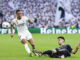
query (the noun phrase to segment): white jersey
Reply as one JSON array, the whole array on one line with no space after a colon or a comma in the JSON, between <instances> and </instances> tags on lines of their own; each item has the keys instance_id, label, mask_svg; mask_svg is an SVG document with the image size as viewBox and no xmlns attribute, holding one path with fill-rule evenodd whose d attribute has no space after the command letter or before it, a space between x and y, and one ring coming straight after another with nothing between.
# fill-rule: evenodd
<instances>
[{"instance_id":1,"label":"white jersey","mask_svg":"<svg viewBox=\"0 0 80 60\"><path fill-rule=\"evenodd\" d=\"M17 18L13 19L11 23L13 25L14 23L17 29L18 33L18 34L25 33L26 30L27 32L28 28L26 24L26 23L28 20L29 19L25 16L21 16L23 17L19 20Z\"/></svg>"}]
</instances>

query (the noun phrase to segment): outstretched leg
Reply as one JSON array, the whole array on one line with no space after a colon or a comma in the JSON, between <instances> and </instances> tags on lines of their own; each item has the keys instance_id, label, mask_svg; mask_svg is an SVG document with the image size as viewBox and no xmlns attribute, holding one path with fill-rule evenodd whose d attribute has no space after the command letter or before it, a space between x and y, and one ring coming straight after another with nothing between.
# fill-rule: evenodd
<instances>
[{"instance_id":1,"label":"outstretched leg","mask_svg":"<svg viewBox=\"0 0 80 60\"><path fill-rule=\"evenodd\" d=\"M32 57L31 52L25 39L22 39L21 42L23 45L24 43L25 49L28 53L29 55L30 53L30 57L31 55Z\"/></svg>"},{"instance_id":2,"label":"outstretched leg","mask_svg":"<svg viewBox=\"0 0 80 60\"><path fill-rule=\"evenodd\" d=\"M32 38L27 41L31 44L33 52L37 57L38 55L35 50L35 45L33 39Z\"/></svg>"}]
</instances>

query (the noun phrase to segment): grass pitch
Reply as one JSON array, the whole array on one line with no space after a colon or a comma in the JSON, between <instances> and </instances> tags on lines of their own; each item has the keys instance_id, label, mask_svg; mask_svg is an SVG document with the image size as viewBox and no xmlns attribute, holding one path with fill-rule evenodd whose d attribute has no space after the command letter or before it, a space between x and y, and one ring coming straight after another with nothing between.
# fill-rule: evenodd
<instances>
[{"instance_id":1,"label":"grass pitch","mask_svg":"<svg viewBox=\"0 0 80 60\"><path fill-rule=\"evenodd\" d=\"M2 34L4 35L0 34L0 60L60 60L59 58L51 58L43 56L42 57L32 56L34 57L29 57L27 53L24 48L24 47L20 42L19 37L18 39L17 33L16 35L15 33L13 38L10 37L10 34ZM70 44L74 50L75 46L76 48L77 43L79 43L80 41L80 35L78 34L32 34L33 36L34 41L36 46L36 50L37 49L41 51L43 51L53 49L59 47L57 37L60 36L64 36L66 40L65 44ZM79 60L80 60L80 48L78 52L76 53L78 54L73 55L69 58L65 58L61 60ZM31 50L31 47L29 43L28 44Z\"/></svg>"}]
</instances>

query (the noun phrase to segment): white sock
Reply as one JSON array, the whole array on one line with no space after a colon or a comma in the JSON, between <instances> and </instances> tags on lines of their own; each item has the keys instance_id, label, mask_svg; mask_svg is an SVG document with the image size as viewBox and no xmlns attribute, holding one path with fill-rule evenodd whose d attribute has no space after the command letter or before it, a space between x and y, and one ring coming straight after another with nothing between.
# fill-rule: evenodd
<instances>
[{"instance_id":1,"label":"white sock","mask_svg":"<svg viewBox=\"0 0 80 60\"><path fill-rule=\"evenodd\" d=\"M25 48L29 55L31 52L27 44L24 44Z\"/></svg>"}]
</instances>

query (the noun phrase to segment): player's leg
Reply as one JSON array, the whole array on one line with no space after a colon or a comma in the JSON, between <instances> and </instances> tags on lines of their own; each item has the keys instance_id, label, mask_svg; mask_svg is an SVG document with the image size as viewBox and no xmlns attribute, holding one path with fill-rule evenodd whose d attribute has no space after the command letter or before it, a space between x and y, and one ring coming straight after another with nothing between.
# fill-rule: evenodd
<instances>
[{"instance_id":1,"label":"player's leg","mask_svg":"<svg viewBox=\"0 0 80 60\"><path fill-rule=\"evenodd\" d=\"M53 54L52 50L48 50L43 52L41 52L35 49L35 50L39 55L40 56L44 55L45 56L51 56Z\"/></svg>"},{"instance_id":2,"label":"player's leg","mask_svg":"<svg viewBox=\"0 0 80 60\"><path fill-rule=\"evenodd\" d=\"M44 55L48 55L49 56L53 54L52 50L49 50L45 51L41 54Z\"/></svg>"},{"instance_id":3,"label":"player's leg","mask_svg":"<svg viewBox=\"0 0 80 60\"><path fill-rule=\"evenodd\" d=\"M29 43L31 44L33 52L37 57L39 55L35 52L35 48L34 39L33 41L32 36L30 32L28 31L27 30L27 35L26 36Z\"/></svg>"},{"instance_id":4,"label":"player's leg","mask_svg":"<svg viewBox=\"0 0 80 60\"><path fill-rule=\"evenodd\" d=\"M37 56L38 56L38 53L34 50L36 50L35 47L35 45L33 39L32 38L27 41L31 44L32 48L32 52Z\"/></svg>"},{"instance_id":5,"label":"player's leg","mask_svg":"<svg viewBox=\"0 0 80 60\"><path fill-rule=\"evenodd\" d=\"M33 51L35 49L35 45L33 39L32 38L27 41L31 44Z\"/></svg>"},{"instance_id":6,"label":"player's leg","mask_svg":"<svg viewBox=\"0 0 80 60\"><path fill-rule=\"evenodd\" d=\"M47 56L51 56L51 55L56 53L56 50L49 50L42 52L41 52L37 50L34 50L38 53L39 53L40 56L44 55Z\"/></svg>"},{"instance_id":7,"label":"player's leg","mask_svg":"<svg viewBox=\"0 0 80 60\"><path fill-rule=\"evenodd\" d=\"M19 36L19 37L21 41L22 44L24 45L25 49L28 53L29 55L30 53L30 57L31 55L32 57L31 52L26 41L26 37L22 34L20 35Z\"/></svg>"},{"instance_id":8,"label":"player's leg","mask_svg":"<svg viewBox=\"0 0 80 60\"><path fill-rule=\"evenodd\" d=\"M26 37L28 41L31 45L33 50L35 49L35 45L33 40L32 37L31 33L28 31L27 32Z\"/></svg>"},{"instance_id":9,"label":"player's leg","mask_svg":"<svg viewBox=\"0 0 80 60\"><path fill-rule=\"evenodd\" d=\"M45 55L43 56L48 56L52 58L60 58L60 56L56 54L55 50L48 50L46 51L45 51L41 53L40 52L40 56Z\"/></svg>"},{"instance_id":10,"label":"player's leg","mask_svg":"<svg viewBox=\"0 0 80 60\"><path fill-rule=\"evenodd\" d=\"M54 54L57 53L55 49L53 50L48 50L42 53L44 55L45 54L52 55L54 52Z\"/></svg>"},{"instance_id":11,"label":"player's leg","mask_svg":"<svg viewBox=\"0 0 80 60\"><path fill-rule=\"evenodd\" d=\"M25 49L31 57L32 55L32 53L31 52L25 39L22 39L21 42L23 45L24 43Z\"/></svg>"},{"instance_id":12,"label":"player's leg","mask_svg":"<svg viewBox=\"0 0 80 60\"><path fill-rule=\"evenodd\" d=\"M31 52L25 39L23 39L22 38L21 43L24 44L25 48L29 55Z\"/></svg>"}]
</instances>

